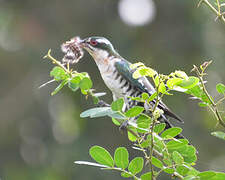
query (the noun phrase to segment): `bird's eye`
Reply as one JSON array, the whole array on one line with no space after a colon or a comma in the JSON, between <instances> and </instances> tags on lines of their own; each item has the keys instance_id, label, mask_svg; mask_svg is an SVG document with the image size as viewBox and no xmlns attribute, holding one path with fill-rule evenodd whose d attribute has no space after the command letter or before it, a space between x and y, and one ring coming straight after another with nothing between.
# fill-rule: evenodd
<instances>
[{"instance_id":1,"label":"bird's eye","mask_svg":"<svg viewBox=\"0 0 225 180\"><path fill-rule=\"evenodd\" d=\"M90 44L94 46L95 46L99 43L95 40L90 40Z\"/></svg>"}]
</instances>

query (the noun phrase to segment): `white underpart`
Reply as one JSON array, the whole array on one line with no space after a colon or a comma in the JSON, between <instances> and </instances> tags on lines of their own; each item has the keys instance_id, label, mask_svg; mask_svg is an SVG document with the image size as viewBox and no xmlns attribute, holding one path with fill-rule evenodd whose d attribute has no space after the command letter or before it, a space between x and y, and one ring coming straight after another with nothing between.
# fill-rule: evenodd
<instances>
[{"instance_id":1,"label":"white underpart","mask_svg":"<svg viewBox=\"0 0 225 180\"><path fill-rule=\"evenodd\" d=\"M108 52L103 50L96 50L98 51L93 51L97 53L90 53L91 55L94 59L97 65L104 82L108 88L112 91L113 96L113 100L115 100L121 97L124 97L124 93L126 89L122 88L124 89L119 88L119 79L115 80L114 74L113 73L115 69L115 68L114 64L119 61L121 61L121 60L112 56L108 60L109 63L104 63L105 59L109 58L108 57Z\"/></svg>"},{"instance_id":2,"label":"white underpart","mask_svg":"<svg viewBox=\"0 0 225 180\"><path fill-rule=\"evenodd\" d=\"M128 92L127 93L128 86L126 86L122 88L120 88L121 84L124 84L126 80L124 79L120 84L120 79L119 77L116 81L115 79L118 73L114 74L113 73L115 69L115 63L119 61L121 61L121 59L113 57L113 56L108 59L108 63L104 63L105 59L109 58L108 57L108 52L103 50L96 50L98 51L93 51L97 53L90 53L92 57L93 57L97 65L103 80L106 85L112 92L114 101L122 97L124 98L125 102L123 109L124 111L126 108L126 101L128 101L128 98L125 96L130 96L132 92L132 90ZM143 86L144 86L148 88L149 93L153 94L155 91L153 87L147 79L148 78L142 77L138 80ZM135 93L134 97L136 95Z\"/></svg>"}]
</instances>

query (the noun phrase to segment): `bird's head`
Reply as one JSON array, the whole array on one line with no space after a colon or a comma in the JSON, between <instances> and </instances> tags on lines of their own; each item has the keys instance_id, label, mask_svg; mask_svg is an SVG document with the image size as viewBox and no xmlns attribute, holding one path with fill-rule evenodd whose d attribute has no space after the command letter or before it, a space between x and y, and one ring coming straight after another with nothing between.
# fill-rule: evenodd
<instances>
[{"instance_id":1,"label":"bird's head","mask_svg":"<svg viewBox=\"0 0 225 180\"><path fill-rule=\"evenodd\" d=\"M82 45L85 50L87 50L90 55L96 60L104 59L110 57L108 56L112 56L119 57L119 55L115 50L110 41L103 37L89 37L83 40L82 41Z\"/></svg>"}]
</instances>

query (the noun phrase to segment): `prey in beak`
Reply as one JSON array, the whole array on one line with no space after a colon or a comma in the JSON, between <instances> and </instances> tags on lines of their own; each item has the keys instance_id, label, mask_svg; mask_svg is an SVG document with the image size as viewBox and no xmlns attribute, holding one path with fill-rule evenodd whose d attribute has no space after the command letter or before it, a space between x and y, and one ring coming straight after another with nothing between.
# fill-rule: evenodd
<instances>
[{"instance_id":1,"label":"prey in beak","mask_svg":"<svg viewBox=\"0 0 225 180\"><path fill-rule=\"evenodd\" d=\"M83 48L85 45L84 40L81 40L79 36L77 36L68 41L67 41L61 45L61 49L64 54L64 56L62 60L63 63L70 64L78 63L81 58L83 57L84 53Z\"/></svg>"}]
</instances>

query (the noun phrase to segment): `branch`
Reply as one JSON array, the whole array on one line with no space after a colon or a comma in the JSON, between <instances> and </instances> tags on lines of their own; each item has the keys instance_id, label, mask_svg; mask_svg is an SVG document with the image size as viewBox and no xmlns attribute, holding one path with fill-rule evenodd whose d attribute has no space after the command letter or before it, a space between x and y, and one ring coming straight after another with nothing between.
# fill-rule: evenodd
<instances>
[{"instance_id":1,"label":"branch","mask_svg":"<svg viewBox=\"0 0 225 180\"><path fill-rule=\"evenodd\" d=\"M203 78L204 74L204 72L205 68L201 74L197 66L195 66L195 64L193 69L196 73L200 80L201 86L202 84L203 91L209 100L211 104L212 105L208 105L212 108L210 108L214 114L216 118L220 125L221 124L225 129L225 122L223 121L221 116L217 107L217 103L214 102L214 101L208 92L205 86Z\"/></svg>"},{"instance_id":2,"label":"branch","mask_svg":"<svg viewBox=\"0 0 225 180\"><path fill-rule=\"evenodd\" d=\"M202 3L206 4L216 15L217 16L215 20L217 20L219 17L225 24L225 21L224 12L221 12L221 5L219 1L220 0L217 0L217 9L207 0L200 0L197 6L199 7Z\"/></svg>"},{"instance_id":3,"label":"branch","mask_svg":"<svg viewBox=\"0 0 225 180\"><path fill-rule=\"evenodd\" d=\"M64 70L67 74L71 75L71 71L68 70L70 69L65 68L64 64L61 63L51 56L51 50L50 48L47 54L48 55L46 55L42 58L45 59L47 58L51 60L53 64L56 64Z\"/></svg>"}]
</instances>

